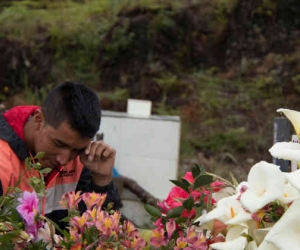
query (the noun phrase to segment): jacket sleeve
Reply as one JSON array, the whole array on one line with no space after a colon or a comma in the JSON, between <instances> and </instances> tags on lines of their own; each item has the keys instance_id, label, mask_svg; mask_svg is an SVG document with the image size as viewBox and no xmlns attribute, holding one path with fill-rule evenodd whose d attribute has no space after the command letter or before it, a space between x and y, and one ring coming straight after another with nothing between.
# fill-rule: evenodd
<instances>
[{"instance_id":1,"label":"jacket sleeve","mask_svg":"<svg viewBox=\"0 0 300 250\"><path fill-rule=\"evenodd\" d=\"M3 194L3 191L1 179L0 180L0 196L4 195Z\"/></svg>"},{"instance_id":2,"label":"jacket sleeve","mask_svg":"<svg viewBox=\"0 0 300 250\"><path fill-rule=\"evenodd\" d=\"M106 208L108 204L112 202L113 204L113 209L115 210L119 210L121 202L120 201L120 197L117 188L113 182L105 186L97 186L92 180L92 173L88 169L84 167L80 177L80 179L77 186L76 191L82 191L82 193L93 192L100 193L104 194L105 192L107 195L106 199L103 205L103 208ZM80 211L85 210L81 203L80 207Z\"/></svg>"}]
</instances>

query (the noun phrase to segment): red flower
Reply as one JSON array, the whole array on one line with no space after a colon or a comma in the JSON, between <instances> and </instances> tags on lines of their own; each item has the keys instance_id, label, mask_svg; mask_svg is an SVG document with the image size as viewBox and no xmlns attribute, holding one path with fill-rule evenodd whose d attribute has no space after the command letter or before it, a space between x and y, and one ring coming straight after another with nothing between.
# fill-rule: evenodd
<instances>
[{"instance_id":1,"label":"red flower","mask_svg":"<svg viewBox=\"0 0 300 250\"><path fill-rule=\"evenodd\" d=\"M192 184L194 184L194 180L195 182L194 178L192 174L192 172L186 172L186 173L183 178L190 182Z\"/></svg>"},{"instance_id":2,"label":"red flower","mask_svg":"<svg viewBox=\"0 0 300 250\"><path fill-rule=\"evenodd\" d=\"M225 186L225 184L223 182L219 181L214 181L214 182L210 184L210 185L213 190L213 192L217 192L224 188Z\"/></svg>"}]
</instances>

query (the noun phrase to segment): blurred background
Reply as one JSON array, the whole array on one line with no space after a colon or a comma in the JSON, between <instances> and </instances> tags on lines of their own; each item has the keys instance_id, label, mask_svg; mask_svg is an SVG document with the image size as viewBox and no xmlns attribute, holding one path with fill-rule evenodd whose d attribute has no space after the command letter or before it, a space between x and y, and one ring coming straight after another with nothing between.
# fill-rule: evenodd
<instances>
[{"instance_id":1,"label":"blurred background","mask_svg":"<svg viewBox=\"0 0 300 250\"><path fill-rule=\"evenodd\" d=\"M251 166L261 160L272 161L268 149L273 145L273 122L278 108L300 109L300 0L84 0L0 0L0 109L4 110L21 104L40 104L50 89L57 84L67 80L83 82L98 92L103 110L125 112L128 98L152 101L152 114L159 115L179 116L181 121L181 135L178 168L178 176L191 169L193 163L203 164L208 171L229 179L231 172L239 180L244 180Z\"/></svg>"}]
</instances>

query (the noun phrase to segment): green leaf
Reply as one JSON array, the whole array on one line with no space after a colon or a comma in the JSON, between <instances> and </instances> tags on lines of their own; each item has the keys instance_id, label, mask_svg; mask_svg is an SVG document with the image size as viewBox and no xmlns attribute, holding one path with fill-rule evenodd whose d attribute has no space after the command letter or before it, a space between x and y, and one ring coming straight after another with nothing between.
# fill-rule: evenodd
<instances>
[{"instance_id":1,"label":"green leaf","mask_svg":"<svg viewBox=\"0 0 300 250\"><path fill-rule=\"evenodd\" d=\"M200 174L201 172L200 166L198 164L194 164L193 168L192 169L192 174L195 180Z\"/></svg>"},{"instance_id":2,"label":"green leaf","mask_svg":"<svg viewBox=\"0 0 300 250\"><path fill-rule=\"evenodd\" d=\"M148 204L145 204L144 207L145 209L151 216L156 217L156 218L161 216L161 212L158 208Z\"/></svg>"},{"instance_id":3,"label":"green leaf","mask_svg":"<svg viewBox=\"0 0 300 250\"><path fill-rule=\"evenodd\" d=\"M183 178L180 180L183 186L184 185L188 187L186 188L192 187L192 184L188 181L185 179Z\"/></svg>"},{"instance_id":4,"label":"green leaf","mask_svg":"<svg viewBox=\"0 0 300 250\"><path fill-rule=\"evenodd\" d=\"M41 183L41 179L37 178L32 178L32 182L35 184L40 184Z\"/></svg>"},{"instance_id":5,"label":"green leaf","mask_svg":"<svg viewBox=\"0 0 300 250\"><path fill-rule=\"evenodd\" d=\"M213 177L210 175L202 175L198 177L195 181L194 185L194 189L198 188L199 187L207 185L213 182Z\"/></svg>"},{"instance_id":6,"label":"green leaf","mask_svg":"<svg viewBox=\"0 0 300 250\"><path fill-rule=\"evenodd\" d=\"M194 204L194 207L200 207L204 205L204 200L202 199L201 198L200 202Z\"/></svg>"},{"instance_id":7,"label":"green leaf","mask_svg":"<svg viewBox=\"0 0 300 250\"><path fill-rule=\"evenodd\" d=\"M181 224L186 222L187 221L187 217L178 217L174 219L176 224Z\"/></svg>"},{"instance_id":8,"label":"green leaf","mask_svg":"<svg viewBox=\"0 0 300 250\"><path fill-rule=\"evenodd\" d=\"M189 188L190 184L187 184L184 182L176 180L170 180L172 183L179 187L180 187L187 192L189 192L188 186Z\"/></svg>"},{"instance_id":9,"label":"green leaf","mask_svg":"<svg viewBox=\"0 0 300 250\"><path fill-rule=\"evenodd\" d=\"M53 170L50 168L43 168L45 169L41 169L40 172L42 174L47 174L51 172Z\"/></svg>"},{"instance_id":10,"label":"green leaf","mask_svg":"<svg viewBox=\"0 0 300 250\"><path fill-rule=\"evenodd\" d=\"M14 192L19 193L21 193L22 192L20 188L16 187L14 187Z\"/></svg>"},{"instance_id":11,"label":"green leaf","mask_svg":"<svg viewBox=\"0 0 300 250\"><path fill-rule=\"evenodd\" d=\"M40 163L34 163L36 164L32 164L31 167L36 170L40 170L42 167Z\"/></svg>"},{"instance_id":12,"label":"green leaf","mask_svg":"<svg viewBox=\"0 0 300 250\"><path fill-rule=\"evenodd\" d=\"M175 218L180 217L183 211L184 211L184 207L180 206L181 207L176 207L170 210L169 211L167 214L167 218Z\"/></svg>"},{"instance_id":13,"label":"green leaf","mask_svg":"<svg viewBox=\"0 0 300 250\"><path fill-rule=\"evenodd\" d=\"M169 250L170 249L174 249L176 244L174 239L171 239L166 246L166 248L164 248Z\"/></svg>"},{"instance_id":14,"label":"green leaf","mask_svg":"<svg viewBox=\"0 0 300 250\"><path fill-rule=\"evenodd\" d=\"M22 221L22 220L18 212L15 208L11 208L11 221L14 222L18 222Z\"/></svg>"},{"instance_id":15,"label":"green leaf","mask_svg":"<svg viewBox=\"0 0 300 250\"><path fill-rule=\"evenodd\" d=\"M205 168L202 164L200 167L200 175L203 175L205 172Z\"/></svg>"},{"instance_id":16,"label":"green leaf","mask_svg":"<svg viewBox=\"0 0 300 250\"><path fill-rule=\"evenodd\" d=\"M39 154L38 152L34 158L35 159L40 159L44 157L45 153L43 152L39 152Z\"/></svg>"},{"instance_id":17,"label":"green leaf","mask_svg":"<svg viewBox=\"0 0 300 250\"><path fill-rule=\"evenodd\" d=\"M194 199L191 197L188 198L188 199L183 202L183 207L187 209L188 211L192 211L191 210L193 207L194 203Z\"/></svg>"},{"instance_id":18,"label":"green leaf","mask_svg":"<svg viewBox=\"0 0 300 250\"><path fill-rule=\"evenodd\" d=\"M66 217L62 219L59 221L65 222L69 222L70 220L70 218Z\"/></svg>"},{"instance_id":19,"label":"green leaf","mask_svg":"<svg viewBox=\"0 0 300 250\"><path fill-rule=\"evenodd\" d=\"M26 169L29 170L30 170L31 164L31 160L28 156L25 160Z\"/></svg>"},{"instance_id":20,"label":"green leaf","mask_svg":"<svg viewBox=\"0 0 300 250\"><path fill-rule=\"evenodd\" d=\"M17 230L13 230L15 231L8 232L4 234L1 234L0 236L1 248L2 250L2 244L5 243L12 242L12 240L18 236L20 232Z\"/></svg>"}]
</instances>

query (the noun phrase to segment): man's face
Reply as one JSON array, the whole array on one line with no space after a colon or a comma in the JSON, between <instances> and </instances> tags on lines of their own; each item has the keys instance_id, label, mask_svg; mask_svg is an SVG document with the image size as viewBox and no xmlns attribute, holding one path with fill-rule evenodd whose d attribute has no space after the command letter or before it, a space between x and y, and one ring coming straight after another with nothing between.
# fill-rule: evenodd
<instances>
[{"instance_id":1,"label":"man's face","mask_svg":"<svg viewBox=\"0 0 300 250\"><path fill-rule=\"evenodd\" d=\"M89 144L91 140L87 138L83 138L75 131L64 121L57 129L53 128L52 126L41 124L41 126L36 132L34 136L34 143L35 153L42 152L46 153L39 161L43 167L48 168L54 168L66 165L70 161L77 157L79 153L83 152Z\"/></svg>"}]
</instances>

